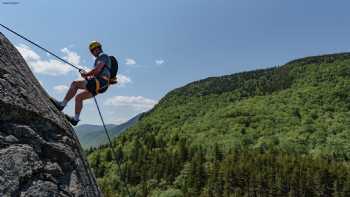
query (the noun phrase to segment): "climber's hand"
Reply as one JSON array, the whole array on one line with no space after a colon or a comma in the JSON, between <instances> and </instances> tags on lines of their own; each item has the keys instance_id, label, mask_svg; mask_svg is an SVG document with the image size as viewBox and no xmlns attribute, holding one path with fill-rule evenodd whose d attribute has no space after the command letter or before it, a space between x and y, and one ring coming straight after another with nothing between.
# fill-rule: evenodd
<instances>
[{"instance_id":1,"label":"climber's hand","mask_svg":"<svg viewBox=\"0 0 350 197\"><path fill-rule=\"evenodd\" d=\"M111 85L117 84L118 82L117 78L113 78L115 79L111 79L110 82Z\"/></svg>"},{"instance_id":2,"label":"climber's hand","mask_svg":"<svg viewBox=\"0 0 350 197\"><path fill-rule=\"evenodd\" d=\"M79 71L81 75L81 77L86 78L88 76L86 71L82 70Z\"/></svg>"}]
</instances>

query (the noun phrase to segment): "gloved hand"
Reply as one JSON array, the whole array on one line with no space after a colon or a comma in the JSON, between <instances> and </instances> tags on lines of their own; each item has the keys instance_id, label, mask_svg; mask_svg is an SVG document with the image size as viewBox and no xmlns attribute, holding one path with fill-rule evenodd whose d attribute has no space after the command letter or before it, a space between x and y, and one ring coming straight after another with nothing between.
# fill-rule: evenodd
<instances>
[{"instance_id":1,"label":"gloved hand","mask_svg":"<svg viewBox=\"0 0 350 197\"><path fill-rule=\"evenodd\" d=\"M86 78L88 76L86 71L84 70L79 70L79 71L81 75L81 77Z\"/></svg>"},{"instance_id":2,"label":"gloved hand","mask_svg":"<svg viewBox=\"0 0 350 197\"><path fill-rule=\"evenodd\" d=\"M110 84L113 85L113 84L117 84L118 82L117 78L114 78L110 80Z\"/></svg>"}]
</instances>

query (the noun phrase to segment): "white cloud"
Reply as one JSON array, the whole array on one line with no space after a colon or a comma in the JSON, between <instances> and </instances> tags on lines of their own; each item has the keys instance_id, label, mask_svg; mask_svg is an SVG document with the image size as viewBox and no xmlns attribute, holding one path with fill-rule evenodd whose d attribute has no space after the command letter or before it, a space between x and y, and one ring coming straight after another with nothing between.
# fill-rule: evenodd
<instances>
[{"instance_id":1,"label":"white cloud","mask_svg":"<svg viewBox=\"0 0 350 197\"><path fill-rule=\"evenodd\" d=\"M155 60L155 62L157 65L161 65L165 63L165 60L161 59L157 60Z\"/></svg>"},{"instance_id":2,"label":"white cloud","mask_svg":"<svg viewBox=\"0 0 350 197\"><path fill-rule=\"evenodd\" d=\"M58 93L64 93L70 88L68 86L64 85L58 85L53 87L54 91L56 91Z\"/></svg>"},{"instance_id":3,"label":"white cloud","mask_svg":"<svg viewBox=\"0 0 350 197\"><path fill-rule=\"evenodd\" d=\"M117 75L118 84L121 86L125 86L125 84L132 83L132 81L128 76L120 74Z\"/></svg>"},{"instance_id":4,"label":"white cloud","mask_svg":"<svg viewBox=\"0 0 350 197\"><path fill-rule=\"evenodd\" d=\"M20 44L16 47L33 71L35 73L55 76L62 75L64 75L73 70L74 69L70 66L59 61L55 59L50 59L46 60L41 57L34 51L31 48L24 44ZM69 49L65 48L60 51L64 54L63 59L64 59L78 66L79 66L80 62L80 56L75 52L69 50Z\"/></svg>"},{"instance_id":5,"label":"white cloud","mask_svg":"<svg viewBox=\"0 0 350 197\"><path fill-rule=\"evenodd\" d=\"M80 57L76 52L72 51L71 51L67 48L63 48L62 50L61 48L61 52L65 54L65 55L64 59L73 64L74 65L79 65L80 63Z\"/></svg>"},{"instance_id":6,"label":"white cloud","mask_svg":"<svg viewBox=\"0 0 350 197\"><path fill-rule=\"evenodd\" d=\"M125 60L127 62L124 64L129 65L135 65L136 63L136 61L134 59L128 58Z\"/></svg>"},{"instance_id":7,"label":"white cloud","mask_svg":"<svg viewBox=\"0 0 350 197\"><path fill-rule=\"evenodd\" d=\"M41 59L39 55L30 49L27 45L21 44L15 48L17 48L17 49L21 54L26 61L37 61Z\"/></svg>"},{"instance_id":8,"label":"white cloud","mask_svg":"<svg viewBox=\"0 0 350 197\"><path fill-rule=\"evenodd\" d=\"M135 111L141 112L146 111L154 107L155 104L157 104L157 101L140 96L115 96L108 99L104 102L104 105L108 106L121 107L125 107L130 108Z\"/></svg>"},{"instance_id":9,"label":"white cloud","mask_svg":"<svg viewBox=\"0 0 350 197\"><path fill-rule=\"evenodd\" d=\"M27 62L34 72L40 74L52 75L53 76L64 75L73 70L72 69L72 68L65 64L64 64L57 60L51 59L49 60L30 61L27 61Z\"/></svg>"}]
</instances>

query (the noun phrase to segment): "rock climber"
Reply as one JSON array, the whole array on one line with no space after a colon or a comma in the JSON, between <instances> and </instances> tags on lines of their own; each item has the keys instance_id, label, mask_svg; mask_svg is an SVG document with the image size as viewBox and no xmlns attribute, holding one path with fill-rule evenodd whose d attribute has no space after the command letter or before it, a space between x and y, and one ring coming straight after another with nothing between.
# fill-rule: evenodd
<instances>
[{"instance_id":1,"label":"rock climber","mask_svg":"<svg viewBox=\"0 0 350 197\"><path fill-rule=\"evenodd\" d=\"M112 64L110 56L103 52L101 43L94 41L89 44L89 49L91 53L95 58L94 68L88 72L81 70L80 73L84 80L76 80L72 82L68 91L63 100L64 101L55 101L54 103L61 112L66 106L71 99L75 96L75 116L73 117L66 114L66 117L72 125L76 126L80 120L80 114L82 110L83 106L83 101L89 99L98 94L103 93L108 89L110 83L111 75L111 66ZM79 89L84 90L77 94Z\"/></svg>"}]
</instances>

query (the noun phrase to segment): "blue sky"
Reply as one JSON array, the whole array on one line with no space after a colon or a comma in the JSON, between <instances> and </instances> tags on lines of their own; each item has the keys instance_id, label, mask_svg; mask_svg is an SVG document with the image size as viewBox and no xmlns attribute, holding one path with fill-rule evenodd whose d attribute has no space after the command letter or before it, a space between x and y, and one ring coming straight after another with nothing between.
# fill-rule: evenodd
<instances>
[{"instance_id":1,"label":"blue sky","mask_svg":"<svg viewBox=\"0 0 350 197\"><path fill-rule=\"evenodd\" d=\"M108 93L97 96L108 123L119 123L127 120L138 113L149 109L169 91L193 81L212 76L217 76L283 64L293 59L306 56L349 51L350 31L349 13L350 2L338 0L329 1L301 0L286 1L272 0L156 0L149 1L135 0L113 0L107 1L77 0L73 1L63 0L58 1L40 0L17 0L17 5L0 4L0 23L7 25L60 55L82 66L92 67L93 59L86 47L91 40L98 40L102 42L105 52L116 56L120 63L121 85L111 87ZM51 57L1 29L1 30L24 54L35 74L49 93L59 99L63 98L65 89L71 81L77 79L77 73L56 62ZM90 102L86 104L82 114L82 123L100 124L94 105ZM65 112L73 115L74 103L70 103Z\"/></svg>"}]
</instances>

